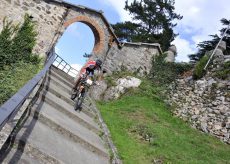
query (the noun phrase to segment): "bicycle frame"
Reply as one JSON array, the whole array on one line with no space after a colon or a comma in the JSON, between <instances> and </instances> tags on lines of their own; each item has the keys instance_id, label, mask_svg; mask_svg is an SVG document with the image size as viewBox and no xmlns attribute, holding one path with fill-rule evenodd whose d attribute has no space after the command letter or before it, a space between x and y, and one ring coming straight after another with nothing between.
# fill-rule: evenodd
<instances>
[{"instance_id":1,"label":"bicycle frame","mask_svg":"<svg viewBox=\"0 0 230 164\"><path fill-rule=\"evenodd\" d=\"M93 81L91 79L90 80L86 74L86 77L83 77L80 82L79 87L77 92L78 92L76 96L77 98L77 100L74 107L75 110L80 109L81 109L81 106L83 102L87 92L89 88L93 83Z\"/></svg>"}]
</instances>

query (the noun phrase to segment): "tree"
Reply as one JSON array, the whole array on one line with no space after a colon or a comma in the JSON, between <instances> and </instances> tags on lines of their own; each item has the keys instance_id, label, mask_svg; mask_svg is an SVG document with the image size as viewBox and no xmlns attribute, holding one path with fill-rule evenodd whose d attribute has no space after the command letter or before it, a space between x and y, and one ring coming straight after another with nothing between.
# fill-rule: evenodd
<instances>
[{"instance_id":1,"label":"tree","mask_svg":"<svg viewBox=\"0 0 230 164\"><path fill-rule=\"evenodd\" d=\"M174 8L175 0L139 0L141 1L134 0L129 6L128 0L126 0L125 5L125 10L129 11L130 15L132 15L132 20L135 22L130 22L130 21L119 23L112 25L118 37L121 41L141 42L154 43L160 43L163 50L167 50L171 43L174 39L176 35L173 31L173 27L177 24L171 22L176 19L180 20L183 17L174 12Z\"/></svg>"},{"instance_id":2,"label":"tree","mask_svg":"<svg viewBox=\"0 0 230 164\"><path fill-rule=\"evenodd\" d=\"M35 25L28 14L27 13L24 17L24 21L22 25L20 26L18 31L14 38L12 39L13 45L12 43L11 49L12 53L16 55L15 58L17 58L19 60L23 60L27 62L36 61L36 57L33 53L32 55L32 51L36 43L36 38L37 34L35 30Z\"/></svg>"},{"instance_id":3,"label":"tree","mask_svg":"<svg viewBox=\"0 0 230 164\"><path fill-rule=\"evenodd\" d=\"M88 58L89 58L93 55L91 54L89 54L85 53L83 56L83 57Z\"/></svg>"},{"instance_id":4,"label":"tree","mask_svg":"<svg viewBox=\"0 0 230 164\"><path fill-rule=\"evenodd\" d=\"M189 57L191 61L197 61L201 59L205 54L205 53L214 49L215 49L215 48L219 41L221 39L219 35L215 34L216 35L209 35L213 38L211 40L205 41L200 42L197 46L198 48L198 52L195 54L190 54ZM229 35L230 33L230 29L229 31L228 29L227 34L223 39L223 41L225 41L228 46L230 43L230 39ZM227 25L230 23L227 19L223 18L222 17L221 22L222 24L226 26ZM229 54L230 52L230 47L227 46L226 49L225 53ZM222 28L220 31L221 35L223 35L223 34L226 29L227 28Z\"/></svg>"},{"instance_id":5,"label":"tree","mask_svg":"<svg viewBox=\"0 0 230 164\"><path fill-rule=\"evenodd\" d=\"M37 34L35 31L35 25L28 14L26 14L24 18L24 20L23 24L19 24L15 25L10 21L9 21L5 18L4 17L3 24L3 28L1 32L0 33L0 66L1 70L5 65L11 65L19 61L30 62L37 64L40 62L39 56L32 53L32 51L36 43L36 38Z\"/></svg>"},{"instance_id":6,"label":"tree","mask_svg":"<svg viewBox=\"0 0 230 164\"><path fill-rule=\"evenodd\" d=\"M129 42L136 41L137 43L138 39L138 37L137 39L139 33L138 28L139 28L141 27L137 24L133 23L129 21L124 22L118 23L115 25L113 25L113 27L117 36L118 37L120 41L125 41Z\"/></svg>"},{"instance_id":7,"label":"tree","mask_svg":"<svg viewBox=\"0 0 230 164\"><path fill-rule=\"evenodd\" d=\"M3 20L3 28L0 34L0 68L3 68L4 65L10 64L10 63L12 59L11 55L12 53L10 51L12 43L12 38L16 31L18 26L16 26L12 25L12 22L8 21L5 17Z\"/></svg>"}]
</instances>

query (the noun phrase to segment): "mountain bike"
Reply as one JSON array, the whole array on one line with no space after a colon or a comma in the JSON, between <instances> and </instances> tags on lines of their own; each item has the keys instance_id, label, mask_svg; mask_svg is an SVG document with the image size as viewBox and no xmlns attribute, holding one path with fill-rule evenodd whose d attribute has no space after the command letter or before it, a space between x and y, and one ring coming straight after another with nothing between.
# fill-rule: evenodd
<instances>
[{"instance_id":1,"label":"mountain bike","mask_svg":"<svg viewBox=\"0 0 230 164\"><path fill-rule=\"evenodd\" d=\"M86 76L83 76L79 84L77 89L75 91L73 88L72 92L71 99L73 99L77 98L76 102L74 106L74 110L79 110L77 109L81 110L82 106L82 104L86 96L86 94L91 85L95 84L94 83L89 76L85 75Z\"/></svg>"},{"instance_id":2,"label":"mountain bike","mask_svg":"<svg viewBox=\"0 0 230 164\"><path fill-rule=\"evenodd\" d=\"M75 111L76 110L80 109L81 111L81 107L85 97L86 97L86 94L91 85L99 85L99 83L97 82L92 81L93 77L87 74L83 74L81 80L76 90L74 89L73 88L71 98L73 101L76 97L77 98L76 102L74 106ZM101 77L97 79L102 79L103 75L108 72L104 69L103 68L102 75L99 76Z\"/></svg>"}]
</instances>

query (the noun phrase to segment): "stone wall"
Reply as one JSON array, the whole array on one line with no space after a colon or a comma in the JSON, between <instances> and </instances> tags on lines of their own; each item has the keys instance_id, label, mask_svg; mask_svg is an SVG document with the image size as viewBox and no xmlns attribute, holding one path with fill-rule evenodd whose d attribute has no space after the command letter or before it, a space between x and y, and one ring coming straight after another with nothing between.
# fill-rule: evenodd
<instances>
[{"instance_id":1,"label":"stone wall","mask_svg":"<svg viewBox=\"0 0 230 164\"><path fill-rule=\"evenodd\" d=\"M92 53L93 55L91 59L102 59L110 72L115 71L119 71L125 68L134 72L139 72L140 76L148 73L151 68L152 56L161 53L160 44L128 43L121 43L119 42L110 25L104 16L102 11L98 11L83 6L75 5L63 1L53 0L1 0L0 7L0 30L2 27L2 21L5 16L10 20L12 20L15 24L23 22L23 18L26 13L28 13L36 23L38 35L37 40L37 44L34 50L35 53L41 56L46 56L50 49L55 46L58 40L62 35L68 26L76 22L81 22L89 26L94 33L95 41L94 49Z\"/></svg>"},{"instance_id":2,"label":"stone wall","mask_svg":"<svg viewBox=\"0 0 230 164\"><path fill-rule=\"evenodd\" d=\"M181 79L177 80L176 84L171 86L171 91L169 95L169 104L175 107L174 114L179 117L186 121L190 122L192 126L203 131L203 132L212 134L213 135L230 144L230 94L230 82L226 81L217 80L211 77L207 77L197 81L192 81L187 79Z\"/></svg>"},{"instance_id":3,"label":"stone wall","mask_svg":"<svg viewBox=\"0 0 230 164\"><path fill-rule=\"evenodd\" d=\"M32 19L36 22L36 24L38 35L37 40L37 44L34 50L36 54L43 56L45 56L47 51L51 48L54 43L55 37L56 36L57 37L58 30L62 24L63 18L66 12L66 8L64 8L60 5L52 3L47 3L41 0L1 0L0 5L0 29L2 29L2 21L4 17L7 17L7 19L13 21L14 24L22 23L25 13L27 13L33 17Z\"/></svg>"},{"instance_id":4,"label":"stone wall","mask_svg":"<svg viewBox=\"0 0 230 164\"><path fill-rule=\"evenodd\" d=\"M226 143L230 144L230 80L230 75L224 80L220 79L215 76L216 71L220 70L223 66L224 63L229 62L229 59L224 56L221 48L218 48L215 54L215 58L213 61L214 64L210 66L207 75L199 80L193 80L191 76L183 79L179 79L174 83L170 87L170 91L168 95L168 103L175 107L174 114L179 117L186 121L190 122L193 127L201 130L206 133L209 133L219 138Z\"/></svg>"},{"instance_id":5,"label":"stone wall","mask_svg":"<svg viewBox=\"0 0 230 164\"><path fill-rule=\"evenodd\" d=\"M161 53L161 50L159 44L145 44L143 43L139 44L129 43L125 43L122 48L112 47L106 57L105 66L106 67L111 71L116 71L127 70L133 72L135 72L142 76L143 75L145 75L149 73L152 65L152 57Z\"/></svg>"}]
</instances>

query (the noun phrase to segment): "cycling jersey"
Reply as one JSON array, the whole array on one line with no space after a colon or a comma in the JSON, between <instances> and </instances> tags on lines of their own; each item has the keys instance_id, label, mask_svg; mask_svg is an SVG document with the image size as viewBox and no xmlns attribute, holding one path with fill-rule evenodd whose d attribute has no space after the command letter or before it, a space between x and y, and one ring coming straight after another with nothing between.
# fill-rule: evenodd
<instances>
[{"instance_id":1,"label":"cycling jersey","mask_svg":"<svg viewBox=\"0 0 230 164\"><path fill-rule=\"evenodd\" d=\"M88 61L85 65L85 67L84 65L80 72L80 76L82 77L82 75L86 74L90 76L93 76L94 74L94 70L97 69L101 68L96 66L96 61Z\"/></svg>"}]
</instances>

